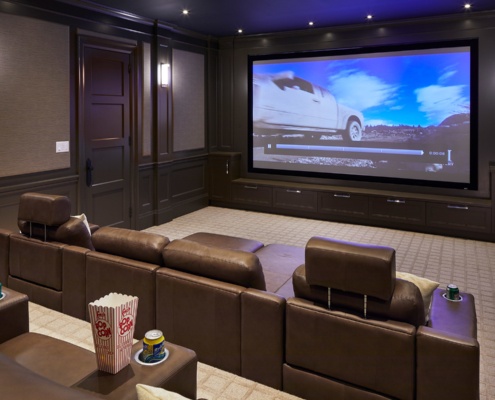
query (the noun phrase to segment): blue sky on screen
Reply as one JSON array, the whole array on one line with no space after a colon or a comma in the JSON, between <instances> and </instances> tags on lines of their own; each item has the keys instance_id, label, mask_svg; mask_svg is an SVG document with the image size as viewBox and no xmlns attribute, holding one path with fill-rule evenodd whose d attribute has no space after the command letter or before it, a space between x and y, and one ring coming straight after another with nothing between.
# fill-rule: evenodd
<instances>
[{"instance_id":1,"label":"blue sky on screen","mask_svg":"<svg viewBox=\"0 0 495 400\"><path fill-rule=\"evenodd\" d=\"M421 54L399 53L392 55L386 53L367 55L346 56L340 59L322 58L311 60L307 58L302 61L294 60L263 61L253 63L253 73L272 74L287 71L293 71L295 75L327 89L336 97L338 102L363 112L366 125L399 125L426 126L437 125L450 115L470 112L470 57L468 49L463 47L463 51L433 53L430 49Z\"/></svg>"}]
</instances>

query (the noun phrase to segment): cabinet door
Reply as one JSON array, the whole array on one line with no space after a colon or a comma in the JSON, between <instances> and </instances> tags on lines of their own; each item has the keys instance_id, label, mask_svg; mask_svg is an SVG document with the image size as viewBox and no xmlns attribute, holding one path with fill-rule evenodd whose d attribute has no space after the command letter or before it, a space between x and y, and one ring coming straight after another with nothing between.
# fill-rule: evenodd
<instances>
[{"instance_id":1,"label":"cabinet door","mask_svg":"<svg viewBox=\"0 0 495 400\"><path fill-rule=\"evenodd\" d=\"M248 204L260 206L272 206L272 187L254 185L248 184L242 184L232 183L232 200L237 203L244 204Z\"/></svg>"},{"instance_id":2,"label":"cabinet door","mask_svg":"<svg viewBox=\"0 0 495 400\"><path fill-rule=\"evenodd\" d=\"M274 198L273 203L274 207L286 209L299 210L305 211L316 212L317 210L317 193L313 191L296 189L274 188L273 195Z\"/></svg>"},{"instance_id":3,"label":"cabinet door","mask_svg":"<svg viewBox=\"0 0 495 400\"><path fill-rule=\"evenodd\" d=\"M364 195L351 194L351 193L334 192L332 193L319 193L319 207L318 209L320 213L336 215L340 215L356 217L368 217L368 197Z\"/></svg>"},{"instance_id":4,"label":"cabinet door","mask_svg":"<svg viewBox=\"0 0 495 400\"><path fill-rule=\"evenodd\" d=\"M433 203L428 203L427 208L427 225L429 226L450 229L457 229L467 231L489 233L491 232L491 209L487 207L472 206L451 204Z\"/></svg>"},{"instance_id":5,"label":"cabinet door","mask_svg":"<svg viewBox=\"0 0 495 400\"><path fill-rule=\"evenodd\" d=\"M231 201L231 182L239 177L240 163L240 154L236 153L212 153L209 157L209 192L210 200L227 201Z\"/></svg>"},{"instance_id":6,"label":"cabinet door","mask_svg":"<svg viewBox=\"0 0 495 400\"><path fill-rule=\"evenodd\" d=\"M418 225L425 225L425 202L421 201L399 198L375 197L370 197L369 204L369 208L370 218L377 220Z\"/></svg>"}]
</instances>

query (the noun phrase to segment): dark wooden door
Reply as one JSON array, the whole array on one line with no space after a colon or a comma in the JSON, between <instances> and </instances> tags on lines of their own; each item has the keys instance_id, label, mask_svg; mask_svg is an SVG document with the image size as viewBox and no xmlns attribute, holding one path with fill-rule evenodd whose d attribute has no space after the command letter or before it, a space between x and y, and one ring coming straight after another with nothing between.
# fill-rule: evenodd
<instances>
[{"instance_id":1,"label":"dark wooden door","mask_svg":"<svg viewBox=\"0 0 495 400\"><path fill-rule=\"evenodd\" d=\"M86 213L90 221L101 226L131 227L131 155L130 151L131 129L131 101L132 81L131 77L132 49L125 47L108 47L82 41L80 49L82 56L80 73L82 98L81 144L83 148L81 160L81 178L82 198Z\"/></svg>"}]
</instances>

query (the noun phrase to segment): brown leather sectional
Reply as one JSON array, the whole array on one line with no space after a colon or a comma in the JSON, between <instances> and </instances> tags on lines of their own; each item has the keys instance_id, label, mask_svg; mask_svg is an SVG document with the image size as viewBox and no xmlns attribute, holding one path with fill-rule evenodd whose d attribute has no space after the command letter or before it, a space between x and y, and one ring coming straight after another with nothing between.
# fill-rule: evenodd
<instances>
[{"instance_id":1,"label":"brown leather sectional","mask_svg":"<svg viewBox=\"0 0 495 400\"><path fill-rule=\"evenodd\" d=\"M197 375L197 357L193 351L167 342L166 346L169 351L168 362L153 367L140 365L131 358L131 364L115 375L97 370L97 361L94 353L61 339L29 331L28 296L6 288L5 292L6 296L0 303L0 374L1 399L13 400L49 399L53 400L82 399L137 400L136 384L140 383L163 388L180 394L188 399L196 399ZM142 342L139 341L133 345L132 354L142 349Z\"/></svg>"},{"instance_id":2,"label":"brown leather sectional","mask_svg":"<svg viewBox=\"0 0 495 400\"><path fill-rule=\"evenodd\" d=\"M7 286L29 295L32 301L82 319L87 319L87 304L111 291L139 296L136 337L141 338L147 330L157 328L163 331L167 340L194 350L200 361L307 399L439 399L448 398L479 399L479 348L474 297L463 292L461 303L443 299L444 289L434 291L429 319L426 324L423 298L416 285L395 277L395 252L392 248L343 242L327 238L312 237L304 248L275 244L264 244L253 240L201 232L173 241L156 234L106 227L84 232L66 211L61 219L57 214L66 204L56 196L28 194L20 201L38 203L40 195L44 204L35 213L23 211L19 216L22 233L0 231L0 280ZM85 238L74 239L75 227ZM59 228L69 222L74 225L73 229ZM44 224L49 226L46 242Z\"/></svg>"}]
</instances>

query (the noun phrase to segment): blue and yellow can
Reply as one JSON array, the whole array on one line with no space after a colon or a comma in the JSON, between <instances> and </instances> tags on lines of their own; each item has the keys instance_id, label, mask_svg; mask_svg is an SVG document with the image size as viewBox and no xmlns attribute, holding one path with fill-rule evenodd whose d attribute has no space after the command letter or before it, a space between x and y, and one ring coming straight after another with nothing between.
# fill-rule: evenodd
<instances>
[{"instance_id":1,"label":"blue and yellow can","mask_svg":"<svg viewBox=\"0 0 495 400\"><path fill-rule=\"evenodd\" d=\"M143 350L141 358L144 362L148 363L152 363L157 362L161 360L165 357L165 340L162 331L155 329L147 332L143 340Z\"/></svg>"}]
</instances>

